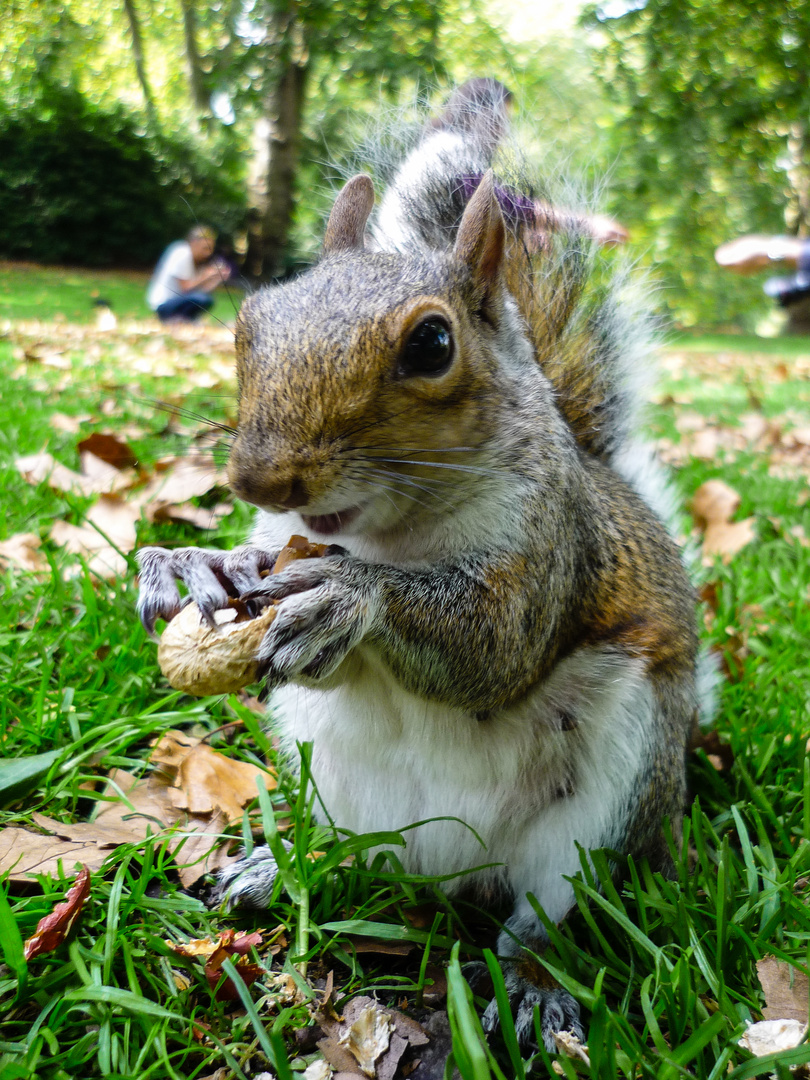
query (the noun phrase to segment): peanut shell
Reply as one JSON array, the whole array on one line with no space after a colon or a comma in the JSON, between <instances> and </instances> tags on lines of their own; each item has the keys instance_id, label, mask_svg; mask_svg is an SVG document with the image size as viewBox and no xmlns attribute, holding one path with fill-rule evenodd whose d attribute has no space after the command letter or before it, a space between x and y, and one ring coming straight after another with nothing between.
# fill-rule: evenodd
<instances>
[{"instance_id":1,"label":"peanut shell","mask_svg":"<svg viewBox=\"0 0 810 1080\"><path fill-rule=\"evenodd\" d=\"M196 696L203 696L236 692L259 678L259 666L256 655L265 633L275 617L276 609L272 603L253 619L248 616L245 605L237 600L231 600L228 607L214 613L216 627L208 626L195 602L189 603L165 627L158 646L158 661L162 672L172 687ZM306 538L295 535L281 551L271 572L278 573L292 561L302 558L320 557L326 553L327 545L311 544Z\"/></svg>"},{"instance_id":2,"label":"peanut shell","mask_svg":"<svg viewBox=\"0 0 810 1080\"><path fill-rule=\"evenodd\" d=\"M256 656L264 634L276 615L276 608L272 604L253 619L242 618L237 605L215 613L216 629L209 626L195 603L190 603L173 618L163 632L158 647L158 662L162 672L173 688L198 696L236 692L259 678L259 667Z\"/></svg>"}]
</instances>

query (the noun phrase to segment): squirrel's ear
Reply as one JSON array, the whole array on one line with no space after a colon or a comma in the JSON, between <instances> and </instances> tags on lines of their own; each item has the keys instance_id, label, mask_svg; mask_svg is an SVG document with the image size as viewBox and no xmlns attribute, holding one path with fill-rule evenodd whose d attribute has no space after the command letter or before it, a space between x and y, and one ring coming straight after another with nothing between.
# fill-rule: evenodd
<instances>
[{"instance_id":1,"label":"squirrel's ear","mask_svg":"<svg viewBox=\"0 0 810 1080\"><path fill-rule=\"evenodd\" d=\"M467 264L472 271L475 282L488 293L498 280L504 254L505 240L505 226L495 191L493 170L488 170L468 203L459 226L454 248L454 255Z\"/></svg>"},{"instance_id":2,"label":"squirrel's ear","mask_svg":"<svg viewBox=\"0 0 810 1080\"><path fill-rule=\"evenodd\" d=\"M325 254L363 249L364 230L374 203L374 189L370 177L364 174L358 174L349 180L339 193L332 209L325 233L323 249Z\"/></svg>"}]
</instances>

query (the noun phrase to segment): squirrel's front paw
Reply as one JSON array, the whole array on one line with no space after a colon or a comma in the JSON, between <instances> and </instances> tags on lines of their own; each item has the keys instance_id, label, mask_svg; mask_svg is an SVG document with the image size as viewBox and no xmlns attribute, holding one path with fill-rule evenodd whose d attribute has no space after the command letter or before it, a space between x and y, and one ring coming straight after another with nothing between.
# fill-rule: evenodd
<instances>
[{"instance_id":1,"label":"squirrel's front paw","mask_svg":"<svg viewBox=\"0 0 810 1080\"><path fill-rule=\"evenodd\" d=\"M540 988L517 973L512 964L505 964L504 969L504 980L514 1016L515 1029L520 1047L524 1051L537 1047L534 1020L534 1008L538 1007L542 1040L546 1050L551 1053L556 1052L555 1034L564 1031L572 1032L581 1042L585 1043L585 1035L581 1025L579 1004L568 992L558 985L548 988ZM482 1023L485 1033L490 1034L497 1030L500 1022L497 1000L493 998L483 1014Z\"/></svg>"},{"instance_id":2,"label":"squirrel's front paw","mask_svg":"<svg viewBox=\"0 0 810 1080\"><path fill-rule=\"evenodd\" d=\"M171 550L155 547L144 547L135 554L140 568L138 612L144 627L152 635L158 617L169 621L189 601L193 600L207 620L213 624L214 612L227 606L229 597L239 597L261 585L261 572L272 569L278 553L250 546L242 546L229 551L183 548ZM177 585L178 580L184 582L190 596L182 600Z\"/></svg>"},{"instance_id":3,"label":"squirrel's front paw","mask_svg":"<svg viewBox=\"0 0 810 1080\"><path fill-rule=\"evenodd\" d=\"M374 625L381 607L380 588L376 581L381 567L369 565L349 556L337 555L316 560L295 562L281 573L265 579L248 596L279 601L278 614L265 635L258 653L267 685L271 687L300 678L317 681L331 674Z\"/></svg>"}]
</instances>

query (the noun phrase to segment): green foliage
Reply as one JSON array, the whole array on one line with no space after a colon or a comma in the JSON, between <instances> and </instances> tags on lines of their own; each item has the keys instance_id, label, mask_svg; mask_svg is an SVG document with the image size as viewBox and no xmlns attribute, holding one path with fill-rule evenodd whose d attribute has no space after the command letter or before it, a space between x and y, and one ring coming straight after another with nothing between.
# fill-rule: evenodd
<instances>
[{"instance_id":1,"label":"green foliage","mask_svg":"<svg viewBox=\"0 0 810 1080\"><path fill-rule=\"evenodd\" d=\"M152 264L170 239L183 235L196 220L210 221L220 230L231 231L241 222L245 201L237 186L238 174L232 153L213 160L182 141L142 132L137 121L122 110L103 112L93 108L74 91L52 92L35 111L7 110L0 112L0 255L7 258L95 266Z\"/></svg>"},{"instance_id":2,"label":"green foliage","mask_svg":"<svg viewBox=\"0 0 810 1080\"><path fill-rule=\"evenodd\" d=\"M712 250L722 242L749 232L784 233L786 209L792 230L810 224L810 152L806 129L810 92L801 73L810 43L810 8L804 0L778 5L752 5L745 0L692 0L642 0L636 3L590 4L583 19L596 34L595 64L615 110L617 162L612 181L623 202L622 217L632 228L634 238L648 247L664 281L663 299L681 325L719 325L735 321L750 328L769 307L758 282L744 282L715 268Z\"/></svg>"}]
</instances>

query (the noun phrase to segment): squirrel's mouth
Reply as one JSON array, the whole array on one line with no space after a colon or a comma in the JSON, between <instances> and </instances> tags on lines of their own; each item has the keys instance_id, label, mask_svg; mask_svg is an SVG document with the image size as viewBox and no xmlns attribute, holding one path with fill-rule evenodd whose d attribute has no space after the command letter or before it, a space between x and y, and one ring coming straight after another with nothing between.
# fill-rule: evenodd
<instances>
[{"instance_id":1,"label":"squirrel's mouth","mask_svg":"<svg viewBox=\"0 0 810 1080\"><path fill-rule=\"evenodd\" d=\"M340 532L355 520L361 513L361 507L353 507L330 514L324 515L300 515L308 531L330 536Z\"/></svg>"}]
</instances>

